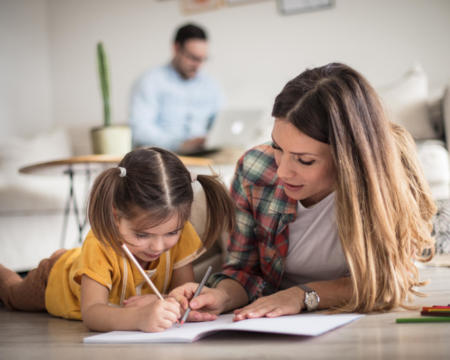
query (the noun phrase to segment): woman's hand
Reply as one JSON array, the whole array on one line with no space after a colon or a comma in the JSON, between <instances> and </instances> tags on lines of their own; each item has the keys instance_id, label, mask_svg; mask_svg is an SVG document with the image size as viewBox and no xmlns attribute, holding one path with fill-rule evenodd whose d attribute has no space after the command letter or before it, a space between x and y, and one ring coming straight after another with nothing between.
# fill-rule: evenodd
<instances>
[{"instance_id":1,"label":"woman's hand","mask_svg":"<svg viewBox=\"0 0 450 360\"><path fill-rule=\"evenodd\" d=\"M157 296L153 294L146 294L148 295L134 296L133 296L123 301L123 306L125 307L142 306L150 304L159 299L158 298Z\"/></svg>"},{"instance_id":2,"label":"woman's hand","mask_svg":"<svg viewBox=\"0 0 450 360\"><path fill-rule=\"evenodd\" d=\"M180 304L182 310L186 310L189 305L191 309L187 321L208 321L215 320L219 314L223 311L225 302L228 296L223 290L212 288L204 287L199 295L193 299L193 296L199 284L190 282L176 288L169 293L169 296L177 300Z\"/></svg>"},{"instance_id":3,"label":"woman's hand","mask_svg":"<svg viewBox=\"0 0 450 360\"><path fill-rule=\"evenodd\" d=\"M301 312L303 305L304 292L299 287L293 287L288 289L280 291L268 296L262 297L250 304L234 311L235 316L233 321L236 321L255 318L266 317L272 318L284 315L288 315L297 314Z\"/></svg>"},{"instance_id":4,"label":"woman's hand","mask_svg":"<svg viewBox=\"0 0 450 360\"><path fill-rule=\"evenodd\" d=\"M138 326L139 330L146 332L159 332L170 328L181 316L180 304L172 298L168 298L164 300L157 299L151 303L140 308L139 311L139 315Z\"/></svg>"}]
</instances>

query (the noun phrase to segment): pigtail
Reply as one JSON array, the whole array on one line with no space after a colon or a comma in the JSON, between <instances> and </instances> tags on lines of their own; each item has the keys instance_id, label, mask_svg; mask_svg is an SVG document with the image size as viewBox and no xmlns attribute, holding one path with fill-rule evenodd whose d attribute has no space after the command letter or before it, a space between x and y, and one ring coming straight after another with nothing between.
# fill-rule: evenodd
<instances>
[{"instance_id":1,"label":"pigtail","mask_svg":"<svg viewBox=\"0 0 450 360\"><path fill-rule=\"evenodd\" d=\"M209 249L218 238L223 231L231 232L235 226L235 207L226 188L220 181L218 175L197 175L197 179L203 188L205 195L207 207L204 241L205 248Z\"/></svg>"},{"instance_id":2,"label":"pigtail","mask_svg":"<svg viewBox=\"0 0 450 360\"><path fill-rule=\"evenodd\" d=\"M120 181L126 181L121 177L119 177L118 168L111 168L102 172L96 179L90 193L88 208L88 216L91 228L95 236L98 239L105 244L112 246L115 250L121 252L120 246L121 236L116 225L113 212L114 204L114 195L118 186Z\"/></svg>"}]
</instances>

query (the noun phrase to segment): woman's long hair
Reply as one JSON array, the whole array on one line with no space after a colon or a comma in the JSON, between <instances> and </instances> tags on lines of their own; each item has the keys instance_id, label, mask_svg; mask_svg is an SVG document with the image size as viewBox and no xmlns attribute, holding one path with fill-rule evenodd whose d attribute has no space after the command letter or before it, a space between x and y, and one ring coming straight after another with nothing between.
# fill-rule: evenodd
<instances>
[{"instance_id":1,"label":"woman's long hair","mask_svg":"<svg viewBox=\"0 0 450 360\"><path fill-rule=\"evenodd\" d=\"M388 121L376 92L362 75L346 65L333 63L325 66L307 70L286 84L275 100L272 115L278 118L285 118L299 130L312 138L330 145L337 175L336 184L336 211L338 234L351 274L353 293L350 301L338 307L338 311L351 311L364 312L388 310L398 306L406 307L413 294L420 295L413 287L422 286L414 260L428 261L434 253L434 241L431 235L432 227L432 217L436 210L416 157L415 147L412 138L403 128Z\"/></svg>"}]
</instances>

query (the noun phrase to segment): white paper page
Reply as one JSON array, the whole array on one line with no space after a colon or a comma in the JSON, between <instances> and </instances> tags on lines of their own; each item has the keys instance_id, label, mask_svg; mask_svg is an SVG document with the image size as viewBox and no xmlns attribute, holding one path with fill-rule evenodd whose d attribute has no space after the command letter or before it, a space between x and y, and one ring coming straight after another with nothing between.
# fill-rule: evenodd
<instances>
[{"instance_id":1,"label":"white paper page","mask_svg":"<svg viewBox=\"0 0 450 360\"><path fill-rule=\"evenodd\" d=\"M84 338L84 343L163 343L170 342L175 343L192 342L217 331L227 330L242 331L249 331L293 335L316 336L351 322L363 316L359 314L337 314L333 315L315 314L303 314L273 318L264 318L245 320L237 322L233 322L233 314L220 315L217 320L209 322L187 323L179 327L175 325L171 328L163 332L155 333L148 333L132 331L115 331L92 336Z\"/></svg>"},{"instance_id":2,"label":"white paper page","mask_svg":"<svg viewBox=\"0 0 450 360\"><path fill-rule=\"evenodd\" d=\"M266 318L261 318L235 322L229 325L226 329L233 330L252 331L291 335L316 336L341 326L358 319L364 315L358 314L335 314L331 315L317 314L304 314L289 316L284 316L270 319Z\"/></svg>"}]
</instances>

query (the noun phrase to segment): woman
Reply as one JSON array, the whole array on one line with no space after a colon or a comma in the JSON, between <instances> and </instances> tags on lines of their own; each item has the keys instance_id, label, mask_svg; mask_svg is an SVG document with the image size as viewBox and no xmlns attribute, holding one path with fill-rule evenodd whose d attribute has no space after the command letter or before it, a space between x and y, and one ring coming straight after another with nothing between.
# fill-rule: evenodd
<instances>
[{"instance_id":1,"label":"woman","mask_svg":"<svg viewBox=\"0 0 450 360\"><path fill-rule=\"evenodd\" d=\"M207 319L201 311L219 313L235 309L235 319L278 316L325 308L348 312L386 311L398 306L407 307L407 302L415 292L412 287L423 285L419 280L414 260L425 261L432 257L434 243L431 234L431 219L435 211L428 187L419 168L412 139L404 129L389 122L374 90L363 76L346 65L334 63L306 71L287 83L275 100L272 114L275 119L272 135L272 146L264 145L251 149L239 160L231 191L237 207L237 226L229 241L227 259L222 272L210 279L210 287L190 302L192 311L191 320ZM187 299L191 299L196 284L187 284L179 290Z\"/></svg>"}]
</instances>

